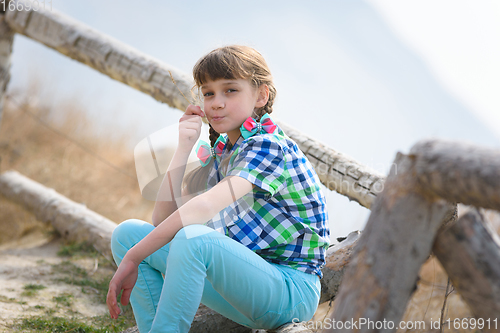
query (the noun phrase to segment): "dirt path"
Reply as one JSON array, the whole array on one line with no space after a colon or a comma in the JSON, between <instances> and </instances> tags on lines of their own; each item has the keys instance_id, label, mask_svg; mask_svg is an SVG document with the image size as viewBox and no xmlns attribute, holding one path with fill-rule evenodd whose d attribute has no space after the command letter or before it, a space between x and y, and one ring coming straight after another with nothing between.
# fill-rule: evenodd
<instances>
[{"instance_id":1,"label":"dirt path","mask_svg":"<svg viewBox=\"0 0 500 333\"><path fill-rule=\"evenodd\" d=\"M90 317L107 314L107 309L105 305L98 302L96 294L101 292L89 286L73 285L68 283L76 271L83 270L89 275L95 274L97 270L97 258L82 257L76 258L61 257L57 253L61 248L62 242L60 238L51 239L41 235L32 235L0 247L0 332L18 332L19 330L12 327L15 320L22 317L50 315L59 316Z\"/></svg>"}]
</instances>

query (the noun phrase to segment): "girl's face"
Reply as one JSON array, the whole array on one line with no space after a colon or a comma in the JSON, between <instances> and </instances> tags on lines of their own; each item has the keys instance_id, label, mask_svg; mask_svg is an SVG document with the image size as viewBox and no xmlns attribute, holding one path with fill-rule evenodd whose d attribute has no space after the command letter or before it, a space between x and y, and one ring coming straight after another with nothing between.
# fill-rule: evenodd
<instances>
[{"instance_id":1,"label":"girl's face","mask_svg":"<svg viewBox=\"0 0 500 333\"><path fill-rule=\"evenodd\" d=\"M204 111L211 126L219 133L227 133L229 141L234 144L241 134L240 127L247 118L252 116L254 110L266 105L269 94L268 86L264 84L257 88L253 87L247 79L221 79L213 81L209 81L202 85L201 89L204 99Z\"/></svg>"}]
</instances>

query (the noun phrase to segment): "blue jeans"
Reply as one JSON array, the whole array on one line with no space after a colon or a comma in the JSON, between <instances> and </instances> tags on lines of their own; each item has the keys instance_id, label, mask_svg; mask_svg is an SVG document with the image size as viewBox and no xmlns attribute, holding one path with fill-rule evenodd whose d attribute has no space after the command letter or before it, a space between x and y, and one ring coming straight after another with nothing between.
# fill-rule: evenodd
<instances>
[{"instance_id":1,"label":"blue jeans","mask_svg":"<svg viewBox=\"0 0 500 333\"><path fill-rule=\"evenodd\" d=\"M140 332L188 332L200 302L228 318L249 328L272 329L293 321L306 321L311 319L317 308L320 296L320 281L317 275L305 273L285 266L269 263L242 244L204 225L192 225L181 228L172 241L145 259L139 266L138 279L131 296L131 303ZM127 220L117 226L113 233L111 247L115 261L119 265L126 252L155 228L151 224L138 220Z\"/></svg>"}]
</instances>

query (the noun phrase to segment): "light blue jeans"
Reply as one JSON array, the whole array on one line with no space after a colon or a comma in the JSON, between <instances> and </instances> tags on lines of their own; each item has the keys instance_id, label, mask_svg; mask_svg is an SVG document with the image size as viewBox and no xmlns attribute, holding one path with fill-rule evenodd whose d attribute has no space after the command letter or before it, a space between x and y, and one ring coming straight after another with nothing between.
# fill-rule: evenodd
<instances>
[{"instance_id":1,"label":"light blue jeans","mask_svg":"<svg viewBox=\"0 0 500 333\"><path fill-rule=\"evenodd\" d=\"M317 275L305 273L285 266L269 263L242 244L206 226L200 225L192 225L181 228L172 241L144 260L139 266L138 279L131 296L131 302L137 324L140 332L188 332L200 302L228 318L249 328L271 329L293 321L306 321L311 319L317 308L320 296L320 281ZM138 220L127 220L117 226L113 233L111 247L115 261L119 265L127 251L154 229L151 224Z\"/></svg>"}]
</instances>

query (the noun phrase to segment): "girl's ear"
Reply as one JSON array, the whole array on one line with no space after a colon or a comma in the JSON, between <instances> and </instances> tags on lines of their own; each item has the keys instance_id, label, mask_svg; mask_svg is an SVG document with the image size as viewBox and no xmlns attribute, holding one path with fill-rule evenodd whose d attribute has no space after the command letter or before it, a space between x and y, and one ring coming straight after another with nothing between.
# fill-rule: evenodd
<instances>
[{"instance_id":1,"label":"girl's ear","mask_svg":"<svg viewBox=\"0 0 500 333\"><path fill-rule=\"evenodd\" d=\"M267 103L269 98L269 88L267 84L261 84L258 88L258 96L255 107L258 108L264 107Z\"/></svg>"}]
</instances>

